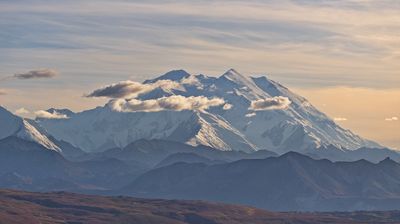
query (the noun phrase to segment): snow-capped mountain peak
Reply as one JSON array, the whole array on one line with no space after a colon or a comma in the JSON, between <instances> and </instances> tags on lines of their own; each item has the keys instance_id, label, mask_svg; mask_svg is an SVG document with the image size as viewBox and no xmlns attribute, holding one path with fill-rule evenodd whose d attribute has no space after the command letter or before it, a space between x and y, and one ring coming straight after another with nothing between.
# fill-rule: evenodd
<instances>
[{"instance_id":1,"label":"snow-capped mountain peak","mask_svg":"<svg viewBox=\"0 0 400 224\"><path fill-rule=\"evenodd\" d=\"M209 146L222 150L235 150L250 151L265 149L281 153L289 151L305 151L332 145L338 148L349 149L356 149L362 147L380 147L376 143L366 140L339 126L331 119L311 105L306 99L294 93L279 83L264 77L253 77L241 74L234 69L230 69L218 78L204 75L192 75L182 70L171 71L157 78L145 81L145 83L156 83L162 80L169 80L178 84L172 88L158 88L137 97L138 102L174 95L186 97L212 98L216 97L223 100L227 106L210 108L205 111L195 111L185 110L181 111L165 110L154 112L131 112L123 113L110 110L107 106L71 115L69 119L54 120L50 119L38 121L53 137L68 142L87 151L97 151L117 146L122 147L138 139L164 139L178 141L194 145L200 144ZM255 101L261 101L261 108L251 108Z\"/></svg>"},{"instance_id":2,"label":"snow-capped mountain peak","mask_svg":"<svg viewBox=\"0 0 400 224\"><path fill-rule=\"evenodd\" d=\"M220 77L225 77L225 78L235 82L245 82L250 79L249 78L241 74L234 69L232 68L228 70Z\"/></svg>"},{"instance_id":3,"label":"snow-capped mountain peak","mask_svg":"<svg viewBox=\"0 0 400 224\"><path fill-rule=\"evenodd\" d=\"M0 140L12 136L17 137L21 139L37 143L41 145L50 150L61 151L61 149L49 139L46 135L42 133L37 129L27 120L17 116L8 111L4 108L0 106Z\"/></svg>"},{"instance_id":4,"label":"snow-capped mountain peak","mask_svg":"<svg viewBox=\"0 0 400 224\"><path fill-rule=\"evenodd\" d=\"M179 81L190 76L190 74L184 70L180 69L181 70L173 70L162 75L155 79L149 80L144 81L145 85L147 83L154 83L160 80L164 80Z\"/></svg>"}]
</instances>

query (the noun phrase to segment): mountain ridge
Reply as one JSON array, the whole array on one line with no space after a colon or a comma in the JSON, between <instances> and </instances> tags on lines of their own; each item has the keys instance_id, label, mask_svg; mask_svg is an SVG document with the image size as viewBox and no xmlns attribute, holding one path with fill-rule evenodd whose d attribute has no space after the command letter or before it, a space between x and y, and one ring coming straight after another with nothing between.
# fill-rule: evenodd
<instances>
[{"instance_id":1,"label":"mountain ridge","mask_svg":"<svg viewBox=\"0 0 400 224\"><path fill-rule=\"evenodd\" d=\"M156 85L160 81L176 82L169 89L152 87L153 89L138 95L135 99L140 101L151 100L177 95L185 97L199 96L209 98L216 97L225 100L224 106L210 108L205 111L196 111L184 110L180 111L166 110L155 112L115 112L108 105L77 113L69 113L70 119L41 119L37 122L57 139L66 141L88 152L100 151L113 147L122 147L140 138L153 139L169 139L193 145L204 145L223 150L232 150L253 151L265 149L281 154L293 150L305 153L318 153L315 148L333 145L339 149L355 150L362 147L381 148L378 144L360 137L351 132L340 127L331 119L311 105L305 98L295 94L282 85L264 76L260 77L252 77L241 74L234 69L230 69L219 77L212 77L204 75L192 75L183 70L174 70L154 79L145 80L142 85ZM286 108L258 110L251 110L252 103L258 100L269 100L276 103L278 99L287 100ZM112 130L112 132L101 134L98 130Z\"/></svg>"},{"instance_id":2,"label":"mountain ridge","mask_svg":"<svg viewBox=\"0 0 400 224\"><path fill-rule=\"evenodd\" d=\"M35 126L34 121L30 121L26 119L17 116L13 114L1 106L0 107L0 139L3 139L12 136L22 139L37 143L43 146L47 149L52 150L59 152L62 150L48 138L46 134L38 130Z\"/></svg>"},{"instance_id":3,"label":"mountain ridge","mask_svg":"<svg viewBox=\"0 0 400 224\"><path fill-rule=\"evenodd\" d=\"M342 211L365 210L388 210L399 209L400 193L398 186L400 182L400 164L387 159L377 163L372 163L363 159L352 162L332 162L326 159L316 160L296 152L289 152L277 157L269 157L265 159L245 159L233 162L213 165L202 163L176 163L149 171L140 176L123 190L124 194L128 194L137 197L188 199L198 199L249 205L270 210L289 211Z\"/></svg>"}]
</instances>

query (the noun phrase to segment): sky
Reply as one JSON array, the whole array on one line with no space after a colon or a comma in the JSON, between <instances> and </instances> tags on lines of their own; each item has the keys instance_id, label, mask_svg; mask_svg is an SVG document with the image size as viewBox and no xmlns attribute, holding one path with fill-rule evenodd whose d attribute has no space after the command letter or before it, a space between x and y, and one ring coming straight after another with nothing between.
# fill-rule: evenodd
<instances>
[{"instance_id":1,"label":"sky","mask_svg":"<svg viewBox=\"0 0 400 224\"><path fill-rule=\"evenodd\" d=\"M124 80L142 81L149 78L153 78L173 69L183 69L194 74L220 75L229 68L233 68L247 75L264 75L285 85L304 96L322 111L334 118L341 125L363 136L377 141L387 146L400 149L400 0L278 0L220 1L202 0L184 1L162 0L137 1L121 0L109 1L71 0L67 1L21 0L0 0L0 104L12 111L27 115L25 110L32 111L56 107L65 107L80 111L104 104L104 99L84 98L83 95L100 86Z\"/></svg>"}]
</instances>

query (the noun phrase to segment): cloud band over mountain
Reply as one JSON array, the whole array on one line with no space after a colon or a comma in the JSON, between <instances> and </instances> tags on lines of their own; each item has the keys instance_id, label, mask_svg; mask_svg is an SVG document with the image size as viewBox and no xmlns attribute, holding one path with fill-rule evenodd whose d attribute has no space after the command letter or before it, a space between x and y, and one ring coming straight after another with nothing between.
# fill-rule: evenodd
<instances>
[{"instance_id":1,"label":"cloud band over mountain","mask_svg":"<svg viewBox=\"0 0 400 224\"><path fill-rule=\"evenodd\" d=\"M211 107L220 106L226 103L222 98L209 98L202 96L194 96L186 97L178 95L173 95L175 96L164 97L156 99L146 100L128 99L117 99L111 100L108 104L113 110L121 112L153 112L167 110L177 111L188 110L205 110Z\"/></svg>"},{"instance_id":2,"label":"cloud band over mountain","mask_svg":"<svg viewBox=\"0 0 400 224\"><path fill-rule=\"evenodd\" d=\"M58 113L59 112L55 112L51 113L47 111L43 110L38 110L40 111L36 111L35 114L37 118L50 119L67 119L68 117L67 115Z\"/></svg>"}]
</instances>

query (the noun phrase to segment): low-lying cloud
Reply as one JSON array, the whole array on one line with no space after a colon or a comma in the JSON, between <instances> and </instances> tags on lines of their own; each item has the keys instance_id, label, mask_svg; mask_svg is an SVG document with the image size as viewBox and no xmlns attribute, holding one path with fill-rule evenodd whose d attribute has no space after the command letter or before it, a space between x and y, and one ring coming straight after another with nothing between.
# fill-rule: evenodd
<instances>
[{"instance_id":1,"label":"low-lying cloud","mask_svg":"<svg viewBox=\"0 0 400 224\"><path fill-rule=\"evenodd\" d=\"M108 105L114 110L121 112L153 112L167 110L177 111L188 110L205 110L211 107L220 106L226 103L222 98L213 98L209 99L203 96L194 96L186 97L178 95L174 95L172 96L159 98L157 99L144 100L132 99L114 99L110 101Z\"/></svg>"},{"instance_id":2,"label":"low-lying cloud","mask_svg":"<svg viewBox=\"0 0 400 224\"><path fill-rule=\"evenodd\" d=\"M393 116L395 117L385 118L385 121L398 121L399 119L400 118Z\"/></svg>"},{"instance_id":3,"label":"low-lying cloud","mask_svg":"<svg viewBox=\"0 0 400 224\"><path fill-rule=\"evenodd\" d=\"M99 89L95 90L91 93L86 95L86 97L95 97L120 98L132 98L144 93L149 92L157 88L161 88L169 90L170 89L177 88L180 86L179 83L169 80L160 80L154 83L144 84L128 80L127 81L123 81L103 87Z\"/></svg>"},{"instance_id":4,"label":"low-lying cloud","mask_svg":"<svg viewBox=\"0 0 400 224\"><path fill-rule=\"evenodd\" d=\"M25 115L30 114L30 111L22 107L23 108L20 108L16 110L15 109L15 114L20 115Z\"/></svg>"},{"instance_id":5,"label":"low-lying cloud","mask_svg":"<svg viewBox=\"0 0 400 224\"><path fill-rule=\"evenodd\" d=\"M0 89L0 95L6 95L8 93L4 90Z\"/></svg>"},{"instance_id":6,"label":"low-lying cloud","mask_svg":"<svg viewBox=\"0 0 400 224\"><path fill-rule=\"evenodd\" d=\"M334 121L346 121L349 119L342 117L336 117L335 116Z\"/></svg>"},{"instance_id":7,"label":"low-lying cloud","mask_svg":"<svg viewBox=\"0 0 400 224\"><path fill-rule=\"evenodd\" d=\"M232 109L233 105L228 103L225 103L223 107L223 110L228 110Z\"/></svg>"},{"instance_id":8,"label":"low-lying cloud","mask_svg":"<svg viewBox=\"0 0 400 224\"><path fill-rule=\"evenodd\" d=\"M291 102L289 99L289 98L281 96L276 96L276 97L261 99L253 101L251 103L249 110L259 111L264 110L280 110L287 109L291 103Z\"/></svg>"},{"instance_id":9,"label":"low-lying cloud","mask_svg":"<svg viewBox=\"0 0 400 224\"><path fill-rule=\"evenodd\" d=\"M252 112L254 113L249 113L244 116L246 117L250 117L248 118L256 116L256 113Z\"/></svg>"},{"instance_id":10,"label":"low-lying cloud","mask_svg":"<svg viewBox=\"0 0 400 224\"><path fill-rule=\"evenodd\" d=\"M13 78L22 79L29 79L48 78L52 78L58 75L59 74L56 70L52 69L39 69L37 70L32 70L25 73L21 73L15 74L12 76Z\"/></svg>"},{"instance_id":11,"label":"low-lying cloud","mask_svg":"<svg viewBox=\"0 0 400 224\"><path fill-rule=\"evenodd\" d=\"M52 113L49 112L44 110L40 110L33 113L35 114L37 118L48 119L68 119L69 117L67 115L63 114L61 114L55 111Z\"/></svg>"}]
</instances>

